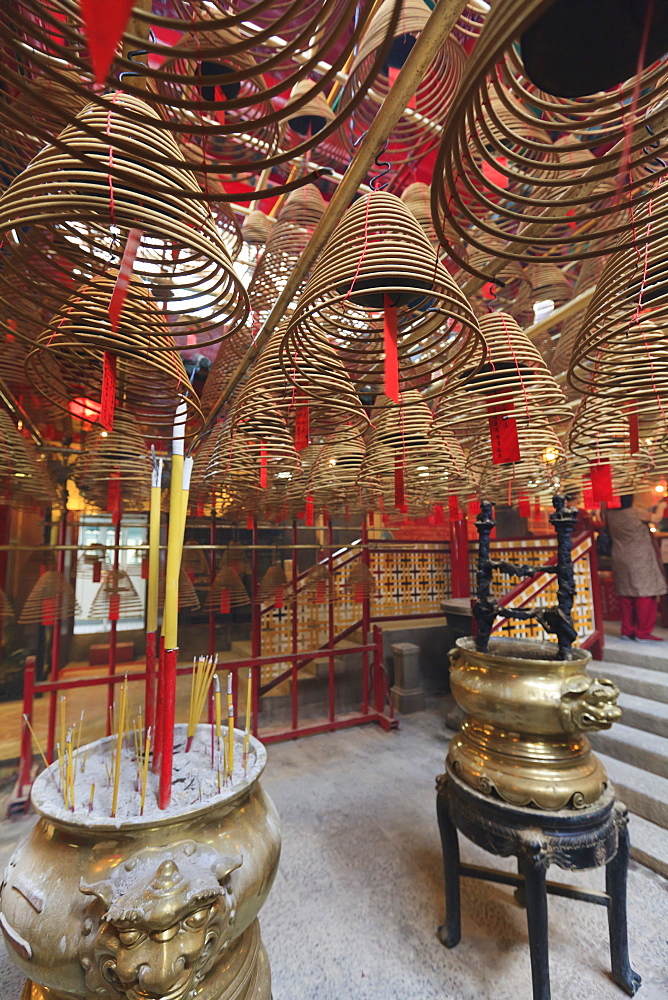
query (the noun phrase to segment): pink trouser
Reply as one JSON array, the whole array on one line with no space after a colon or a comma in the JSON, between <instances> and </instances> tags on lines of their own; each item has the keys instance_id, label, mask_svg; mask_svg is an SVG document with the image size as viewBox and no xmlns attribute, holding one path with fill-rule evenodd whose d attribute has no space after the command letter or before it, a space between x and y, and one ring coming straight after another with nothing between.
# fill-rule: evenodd
<instances>
[{"instance_id":1,"label":"pink trouser","mask_svg":"<svg viewBox=\"0 0 668 1000\"><path fill-rule=\"evenodd\" d=\"M648 638L651 634L656 622L657 614L657 603L655 597L640 597L620 596L621 624L621 635L634 636L638 639Z\"/></svg>"}]
</instances>

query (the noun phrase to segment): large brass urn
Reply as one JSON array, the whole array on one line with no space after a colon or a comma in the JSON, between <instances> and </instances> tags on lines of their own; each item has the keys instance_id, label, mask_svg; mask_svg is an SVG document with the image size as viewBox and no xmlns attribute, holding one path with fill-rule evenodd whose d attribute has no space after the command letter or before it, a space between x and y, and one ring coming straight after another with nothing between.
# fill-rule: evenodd
<instances>
[{"instance_id":1,"label":"large brass urn","mask_svg":"<svg viewBox=\"0 0 668 1000\"><path fill-rule=\"evenodd\" d=\"M33 785L33 803L40 817L28 838L17 848L8 865L2 886L0 923L8 950L27 978L22 1000L271 1000L270 969L256 919L273 883L281 851L277 811L258 783L267 756L261 743L252 739L253 768L247 779L198 807L171 808L169 815L146 822L141 816L116 822L112 818L69 821L52 806L48 788L54 777L45 770Z\"/></svg>"},{"instance_id":2,"label":"large brass urn","mask_svg":"<svg viewBox=\"0 0 668 1000\"><path fill-rule=\"evenodd\" d=\"M488 652L478 652L474 638L459 638L450 654L450 679L453 696L466 714L459 734L451 741L448 759L455 773L471 787L516 805L531 805L543 809L582 808L596 801L607 787L607 776L602 764L591 750L586 732L609 728L622 715L616 701L620 691L607 679L592 679L585 671L592 657L584 649L572 648L572 659L557 659L558 646L554 642L505 638L490 639Z\"/></svg>"}]
</instances>

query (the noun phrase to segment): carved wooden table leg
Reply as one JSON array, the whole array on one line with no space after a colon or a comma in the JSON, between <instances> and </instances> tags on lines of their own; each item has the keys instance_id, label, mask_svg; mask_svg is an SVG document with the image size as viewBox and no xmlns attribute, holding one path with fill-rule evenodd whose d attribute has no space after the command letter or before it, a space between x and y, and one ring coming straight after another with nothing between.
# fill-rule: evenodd
<instances>
[{"instance_id":1,"label":"carved wooden table leg","mask_svg":"<svg viewBox=\"0 0 668 1000\"><path fill-rule=\"evenodd\" d=\"M518 859L520 871L524 878L524 896L526 909L532 974L533 1000L551 1000L549 965L547 896L545 883L547 863L543 846L540 842L534 840L519 852Z\"/></svg>"},{"instance_id":2,"label":"carved wooden table leg","mask_svg":"<svg viewBox=\"0 0 668 1000\"><path fill-rule=\"evenodd\" d=\"M459 868L459 849L457 829L450 818L445 793L444 784L447 778L443 776L438 780L437 814L443 854L446 912L445 923L438 928L438 935L442 944L449 948L456 946L461 938L460 901Z\"/></svg>"},{"instance_id":3,"label":"carved wooden table leg","mask_svg":"<svg viewBox=\"0 0 668 1000\"><path fill-rule=\"evenodd\" d=\"M627 809L618 809L617 818L619 832L617 853L606 867L606 891L610 898L608 913L612 976L616 984L631 996L635 995L642 982L641 976L633 970L630 964L628 952L627 917L627 877L630 848Z\"/></svg>"}]
</instances>

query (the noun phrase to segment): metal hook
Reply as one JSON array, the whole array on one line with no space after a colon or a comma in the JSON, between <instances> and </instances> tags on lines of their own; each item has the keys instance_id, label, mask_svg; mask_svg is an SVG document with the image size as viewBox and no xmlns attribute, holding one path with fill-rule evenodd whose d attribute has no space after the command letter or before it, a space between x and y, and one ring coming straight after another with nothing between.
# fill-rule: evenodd
<instances>
[{"instance_id":1,"label":"metal hook","mask_svg":"<svg viewBox=\"0 0 668 1000\"><path fill-rule=\"evenodd\" d=\"M149 50L143 50L133 50L127 53L127 60L134 62L135 57L149 54ZM145 75L145 74L137 72L133 72L125 70L118 75L119 83L121 83L125 77L137 77Z\"/></svg>"},{"instance_id":2,"label":"metal hook","mask_svg":"<svg viewBox=\"0 0 668 1000\"><path fill-rule=\"evenodd\" d=\"M390 172L391 168L391 162L379 159L387 150L389 142L389 137L385 142L382 148L375 157L374 164L379 168L380 172L370 178L369 185L373 191L377 191L384 190L387 186L387 182L380 184L380 180ZM366 131L353 143L353 147L357 147L367 135Z\"/></svg>"}]
</instances>

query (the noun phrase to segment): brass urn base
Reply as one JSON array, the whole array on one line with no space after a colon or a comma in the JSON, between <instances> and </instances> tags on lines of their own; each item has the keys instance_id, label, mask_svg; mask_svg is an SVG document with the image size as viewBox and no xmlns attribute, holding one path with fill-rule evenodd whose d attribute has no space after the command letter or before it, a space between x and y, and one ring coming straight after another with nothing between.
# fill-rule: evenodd
<instances>
[{"instance_id":1,"label":"brass urn base","mask_svg":"<svg viewBox=\"0 0 668 1000\"><path fill-rule=\"evenodd\" d=\"M467 716L458 735L451 741L448 758L456 775L473 788L485 794L496 794L505 801L515 805L531 805L543 809L583 808L597 800L607 787L607 777L604 768L590 748L589 741L582 735L551 737L523 734L481 723Z\"/></svg>"}]
</instances>

